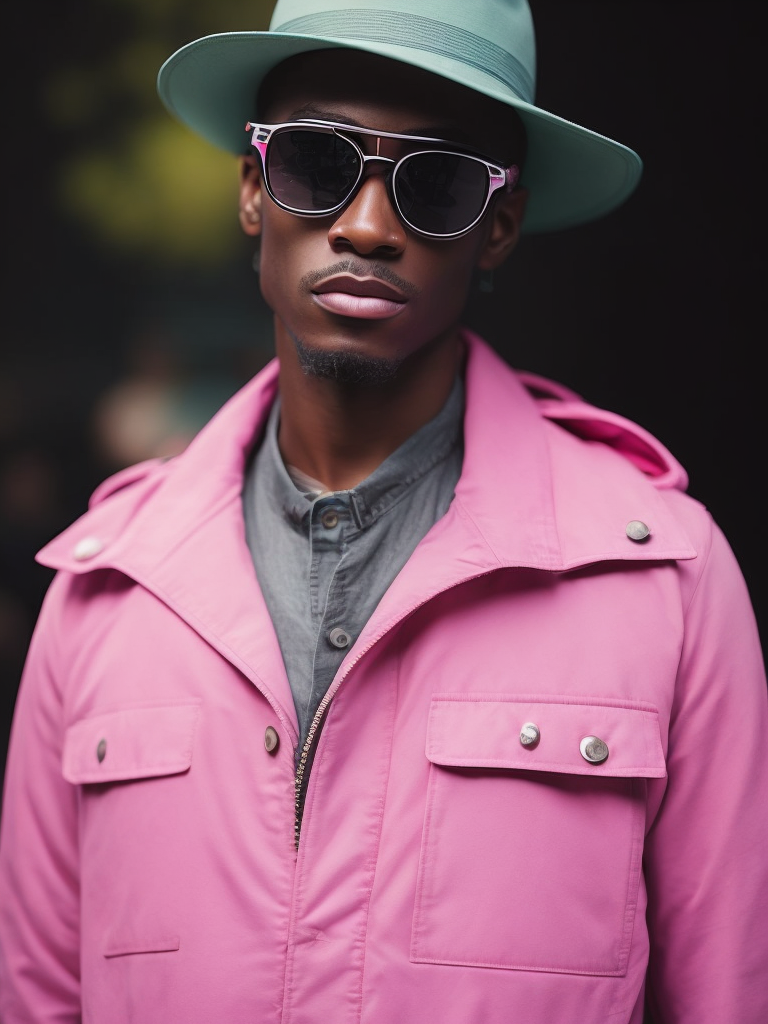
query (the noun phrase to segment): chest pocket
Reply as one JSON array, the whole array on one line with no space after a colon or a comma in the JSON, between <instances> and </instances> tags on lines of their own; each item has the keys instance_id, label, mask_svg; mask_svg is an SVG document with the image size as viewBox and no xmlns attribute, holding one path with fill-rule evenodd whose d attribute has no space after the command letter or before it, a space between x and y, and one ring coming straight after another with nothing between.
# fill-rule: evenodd
<instances>
[{"instance_id":1,"label":"chest pocket","mask_svg":"<svg viewBox=\"0 0 768 1024\"><path fill-rule=\"evenodd\" d=\"M164 702L104 709L72 723L66 731L62 761L63 778L82 787L80 810L80 852L83 880L81 897L84 932L98 937L99 953L137 971L137 954L165 954L180 950L179 922L183 917L178 905L190 897L186 890L184 821L190 820L196 790L189 786L195 736L201 711L197 702ZM145 995L155 982L147 975L141 982Z\"/></svg>"},{"instance_id":2,"label":"chest pocket","mask_svg":"<svg viewBox=\"0 0 768 1024\"><path fill-rule=\"evenodd\" d=\"M507 699L479 694L472 696L434 695L430 712L426 753L431 764L412 933L411 961L618 977L626 972L640 885L645 813L646 779L666 776L657 711L649 705L605 701L574 703L567 697Z\"/></svg>"}]
</instances>

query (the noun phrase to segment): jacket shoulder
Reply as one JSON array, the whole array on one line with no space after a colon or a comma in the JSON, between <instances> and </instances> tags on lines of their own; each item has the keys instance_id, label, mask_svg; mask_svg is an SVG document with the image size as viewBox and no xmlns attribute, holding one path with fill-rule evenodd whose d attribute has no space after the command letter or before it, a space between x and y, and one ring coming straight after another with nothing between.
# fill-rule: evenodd
<instances>
[{"instance_id":1,"label":"jacket shoulder","mask_svg":"<svg viewBox=\"0 0 768 1024\"><path fill-rule=\"evenodd\" d=\"M155 458L127 467L108 477L97 486L89 498L86 511L36 553L36 561L51 568L82 572L97 566L99 561L96 557L105 545L100 538L117 536L158 489L166 477L168 464L172 460Z\"/></svg>"},{"instance_id":2,"label":"jacket shoulder","mask_svg":"<svg viewBox=\"0 0 768 1024\"><path fill-rule=\"evenodd\" d=\"M92 509L118 493L146 481L157 474L158 469L166 464L169 460L160 458L152 458L121 469L104 480L93 490L88 502L88 508Z\"/></svg>"},{"instance_id":3,"label":"jacket shoulder","mask_svg":"<svg viewBox=\"0 0 768 1024\"><path fill-rule=\"evenodd\" d=\"M660 440L640 425L614 412L594 406L566 387L541 376L525 372L518 372L519 378L535 401L542 415L581 440L602 444L616 451L642 472L658 490L673 489L685 492L688 486L688 476L683 466Z\"/></svg>"}]
</instances>

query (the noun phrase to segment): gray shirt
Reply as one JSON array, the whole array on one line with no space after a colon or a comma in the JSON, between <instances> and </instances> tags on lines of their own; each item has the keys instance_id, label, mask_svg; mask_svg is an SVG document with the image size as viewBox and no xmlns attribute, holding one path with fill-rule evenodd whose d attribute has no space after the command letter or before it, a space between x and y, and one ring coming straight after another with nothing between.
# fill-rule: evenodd
<instances>
[{"instance_id":1,"label":"gray shirt","mask_svg":"<svg viewBox=\"0 0 768 1024\"><path fill-rule=\"evenodd\" d=\"M243 494L246 535L257 575L278 638L298 715L301 749L319 705L343 659L391 583L422 538L449 507L461 470L463 454L463 384L458 377L442 410L391 454L370 476L350 490L329 492L286 467L278 450L279 398L271 410L264 439L247 469Z\"/></svg>"}]
</instances>

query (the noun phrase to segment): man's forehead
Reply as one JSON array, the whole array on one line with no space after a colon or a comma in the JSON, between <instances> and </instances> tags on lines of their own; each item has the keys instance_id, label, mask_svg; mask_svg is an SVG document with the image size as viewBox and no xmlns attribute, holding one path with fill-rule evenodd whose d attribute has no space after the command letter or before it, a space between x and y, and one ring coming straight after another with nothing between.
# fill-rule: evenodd
<instances>
[{"instance_id":1,"label":"man's forehead","mask_svg":"<svg viewBox=\"0 0 768 1024\"><path fill-rule=\"evenodd\" d=\"M502 124L494 102L461 85L424 70L387 58L354 50L335 49L309 52L292 57L276 67L266 79L259 97L259 116L276 120L311 118L341 122L364 127L445 138L468 143L489 142L495 128Z\"/></svg>"}]
</instances>

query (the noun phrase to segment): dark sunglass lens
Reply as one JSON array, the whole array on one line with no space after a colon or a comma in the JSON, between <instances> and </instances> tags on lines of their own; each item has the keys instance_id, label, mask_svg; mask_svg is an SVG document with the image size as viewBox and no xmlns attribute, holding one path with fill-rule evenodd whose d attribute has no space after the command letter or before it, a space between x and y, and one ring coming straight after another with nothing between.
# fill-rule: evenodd
<instances>
[{"instance_id":1,"label":"dark sunglass lens","mask_svg":"<svg viewBox=\"0 0 768 1024\"><path fill-rule=\"evenodd\" d=\"M359 154L348 141L332 133L308 129L289 129L276 133L270 141L268 150L267 171L269 188L278 201L295 210L312 213L330 210L343 203L357 182L361 165Z\"/></svg>"},{"instance_id":2,"label":"dark sunglass lens","mask_svg":"<svg viewBox=\"0 0 768 1024\"><path fill-rule=\"evenodd\" d=\"M464 230L478 218L482 210L488 188L488 171L483 163L460 155L435 152L415 154L407 159L399 167L394 185L396 197L403 216L416 228L438 235L449 235Z\"/></svg>"}]
</instances>

